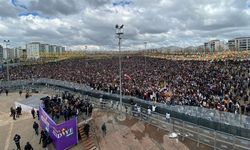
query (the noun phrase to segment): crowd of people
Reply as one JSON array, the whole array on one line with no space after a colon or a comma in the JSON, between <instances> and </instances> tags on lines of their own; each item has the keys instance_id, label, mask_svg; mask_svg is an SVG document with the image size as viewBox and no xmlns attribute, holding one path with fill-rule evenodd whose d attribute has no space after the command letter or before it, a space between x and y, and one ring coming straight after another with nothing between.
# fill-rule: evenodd
<instances>
[{"instance_id":1,"label":"crowd of people","mask_svg":"<svg viewBox=\"0 0 250 150\"><path fill-rule=\"evenodd\" d=\"M250 74L250 61L248 60L239 61L235 60L219 61L205 61L183 60L169 60L153 58L146 58L138 56L130 57L127 56L122 58L122 94L134 96L147 100L155 101L172 105L186 105L203 107L236 113L244 112L245 113L250 112L249 96ZM88 60L80 59L67 60L51 63L26 66L21 66L15 67L10 70L10 79L12 80L36 78L48 78L61 80L65 80L88 85L94 89L112 93L119 93L119 71L118 58L114 57L115 58L95 59ZM5 74L0 74L0 80L4 78ZM56 115L58 108L53 106ZM76 107L70 111L77 112L77 107ZM68 110L60 108L60 111ZM73 100L74 104L78 100ZM53 102L56 103L57 99Z\"/></svg>"},{"instance_id":2,"label":"crowd of people","mask_svg":"<svg viewBox=\"0 0 250 150\"><path fill-rule=\"evenodd\" d=\"M52 119L56 122L60 121L63 116L64 120L65 121L70 120L70 118L74 116L77 117L82 114L82 119L86 118L92 114L93 107L88 98L81 98L69 92L65 91L66 92L63 92L61 97L58 95L52 96L50 97L48 96L41 99L43 101L44 109L47 113L51 115Z\"/></svg>"}]
</instances>

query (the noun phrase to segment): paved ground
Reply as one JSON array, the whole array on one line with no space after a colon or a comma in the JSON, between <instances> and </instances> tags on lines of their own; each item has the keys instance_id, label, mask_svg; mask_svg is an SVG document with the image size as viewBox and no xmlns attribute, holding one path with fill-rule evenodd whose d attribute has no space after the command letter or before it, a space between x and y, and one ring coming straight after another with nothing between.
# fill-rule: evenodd
<instances>
[{"instance_id":1,"label":"paved ground","mask_svg":"<svg viewBox=\"0 0 250 150\"><path fill-rule=\"evenodd\" d=\"M168 138L168 132L162 130L158 130L154 127L150 125L145 124L133 118L128 118L122 122L117 121L116 114L110 113L106 113L97 111L93 113L94 123L96 130L97 140L102 150L160 150L164 149L169 150L177 150L200 149L195 147L195 143L188 141L184 141L184 144L179 141L173 140ZM23 148L26 142L29 141L33 147L37 150L42 150L41 145L39 145L39 137L35 135L35 134L32 128L33 122L38 120L32 118L31 113L24 113L21 117L16 120L12 120L10 116L10 107L14 106L14 102L24 99L24 95L20 97L17 93L9 93L9 96L5 96L5 94L0 95L0 150L11 150L15 149L15 145L13 141L13 137L17 132L21 137L21 147ZM106 122L107 126L107 135L103 137L100 129L103 122ZM85 150L81 142L71 150ZM48 149L53 150L54 149L52 145ZM202 148L206 149L205 147Z\"/></svg>"},{"instance_id":2,"label":"paved ground","mask_svg":"<svg viewBox=\"0 0 250 150\"><path fill-rule=\"evenodd\" d=\"M0 149L3 150L10 150L15 149L15 145L13 139L13 138L16 133L20 135L21 135L21 147L25 147L24 146L28 140L34 147L38 147L35 149L42 149L40 144L38 144L39 140L39 137L35 135L34 131L32 127L34 121L38 121L36 119L32 119L32 117L30 113L23 113L17 120L13 120L9 115L10 115L10 108L11 106L15 107L15 101L19 101L25 99L24 95L20 96L19 95L18 93L8 93L10 94L6 97L3 93L0 97L0 104L1 102L0 109L1 113L0 114Z\"/></svg>"}]
</instances>

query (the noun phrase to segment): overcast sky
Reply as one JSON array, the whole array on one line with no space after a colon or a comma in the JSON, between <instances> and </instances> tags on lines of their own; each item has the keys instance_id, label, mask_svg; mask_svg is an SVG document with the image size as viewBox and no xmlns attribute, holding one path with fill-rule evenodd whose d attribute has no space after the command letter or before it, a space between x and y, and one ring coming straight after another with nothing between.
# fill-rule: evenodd
<instances>
[{"instance_id":1,"label":"overcast sky","mask_svg":"<svg viewBox=\"0 0 250 150\"><path fill-rule=\"evenodd\" d=\"M155 48L169 46L171 45L184 47L193 45L194 46L200 45L208 40L217 39L226 40L241 36L250 36L250 0L125 0L33 0L0 0L0 40L9 39L11 46L24 46L26 42L37 41L53 44L57 44L66 46L72 49L85 49L87 44L87 50L113 50L117 48L117 40L115 37L115 24L124 24L124 35L122 43L122 49L142 49L144 46L144 41L148 41L147 48Z\"/></svg>"}]
</instances>

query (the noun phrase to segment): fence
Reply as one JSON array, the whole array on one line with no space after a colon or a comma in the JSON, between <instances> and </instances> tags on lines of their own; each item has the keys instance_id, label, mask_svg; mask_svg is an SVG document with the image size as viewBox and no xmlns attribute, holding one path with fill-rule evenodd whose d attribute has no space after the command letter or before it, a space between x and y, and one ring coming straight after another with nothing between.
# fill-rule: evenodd
<instances>
[{"instance_id":1,"label":"fence","mask_svg":"<svg viewBox=\"0 0 250 150\"><path fill-rule=\"evenodd\" d=\"M157 114L150 118L152 124L155 122L167 126L163 121L159 122L159 118L164 118L165 114L168 113L171 115L173 127L174 131L178 131L189 138L195 140L199 143L203 143L211 146L212 144L221 149L229 147L227 146L237 147L234 149L240 149L245 146L246 147L250 147L249 143L250 133L250 117L226 112L221 112L216 110L212 110L204 108L188 106L171 106L163 104L156 104L151 102L128 96L123 96L123 103L127 105L131 103L132 99L136 103L141 106L142 109L148 108L148 106L156 105L157 107L156 112ZM64 81L55 80L51 79L34 79L32 80L22 80L5 82L3 81L0 82L0 87L13 88L23 88L27 86L30 88L38 86L53 86L57 88L60 88L69 90L93 97L97 98L104 97L102 98L115 101L119 101L119 95L93 90L88 86L80 84ZM219 141L227 141L226 143L218 142ZM237 146L237 142L239 146Z\"/></svg>"},{"instance_id":2,"label":"fence","mask_svg":"<svg viewBox=\"0 0 250 150\"><path fill-rule=\"evenodd\" d=\"M137 118L158 128L169 131L173 131L177 133L180 137L181 141L187 138L196 142L198 147L201 143L202 144L212 147L216 150L229 150L227 149L236 150L248 150L250 146L250 139L248 139L229 134L224 133L197 125L171 117L168 121L164 115L154 112L153 112L149 115L147 111L147 109L141 108L141 110L139 113L136 109L135 110L133 105L125 104L124 104L122 108L122 112L126 114ZM91 101L93 102L95 107L99 108L105 111L113 111L117 113L121 112L120 111L116 105L110 100L107 99L106 101L101 103L97 100L95 101Z\"/></svg>"}]
</instances>

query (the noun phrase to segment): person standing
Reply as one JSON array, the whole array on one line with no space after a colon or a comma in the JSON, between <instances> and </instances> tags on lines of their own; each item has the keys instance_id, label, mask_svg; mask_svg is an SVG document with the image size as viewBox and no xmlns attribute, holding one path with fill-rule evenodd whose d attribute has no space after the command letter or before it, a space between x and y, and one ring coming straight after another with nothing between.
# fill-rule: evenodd
<instances>
[{"instance_id":1,"label":"person standing","mask_svg":"<svg viewBox=\"0 0 250 150\"><path fill-rule=\"evenodd\" d=\"M32 108L31 113L33 117L34 120L35 118L35 112L34 108Z\"/></svg>"},{"instance_id":2,"label":"person standing","mask_svg":"<svg viewBox=\"0 0 250 150\"><path fill-rule=\"evenodd\" d=\"M15 112L16 110L16 118L19 118L19 107L16 107Z\"/></svg>"},{"instance_id":3,"label":"person standing","mask_svg":"<svg viewBox=\"0 0 250 150\"><path fill-rule=\"evenodd\" d=\"M21 136L17 134L15 134L14 139L13 139L16 145L17 149L17 150L21 150L20 143Z\"/></svg>"},{"instance_id":4,"label":"person standing","mask_svg":"<svg viewBox=\"0 0 250 150\"><path fill-rule=\"evenodd\" d=\"M103 133L103 138L106 134L106 129L107 131L106 127L105 122L104 122L101 128Z\"/></svg>"},{"instance_id":5,"label":"person standing","mask_svg":"<svg viewBox=\"0 0 250 150\"><path fill-rule=\"evenodd\" d=\"M20 97L22 94L22 90L20 90L19 93Z\"/></svg>"},{"instance_id":6,"label":"person standing","mask_svg":"<svg viewBox=\"0 0 250 150\"><path fill-rule=\"evenodd\" d=\"M170 122L170 113L166 112L166 120L169 124Z\"/></svg>"},{"instance_id":7,"label":"person standing","mask_svg":"<svg viewBox=\"0 0 250 150\"><path fill-rule=\"evenodd\" d=\"M16 110L14 109L12 110L13 120L16 120Z\"/></svg>"},{"instance_id":8,"label":"person standing","mask_svg":"<svg viewBox=\"0 0 250 150\"><path fill-rule=\"evenodd\" d=\"M33 148L29 142L27 142L24 148L24 150L33 150Z\"/></svg>"},{"instance_id":9,"label":"person standing","mask_svg":"<svg viewBox=\"0 0 250 150\"><path fill-rule=\"evenodd\" d=\"M149 106L147 110L148 116L151 116L151 110Z\"/></svg>"},{"instance_id":10,"label":"person standing","mask_svg":"<svg viewBox=\"0 0 250 150\"><path fill-rule=\"evenodd\" d=\"M10 114L11 112L10 117L13 116L13 107L10 107Z\"/></svg>"},{"instance_id":11,"label":"person standing","mask_svg":"<svg viewBox=\"0 0 250 150\"><path fill-rule=\"evenodd\" d=\"M41 145L41 141L43 141L44 137L46 140L46 135L44 130L41 130L40 135L39 145L40 143Z\"/></svg>"},{"instance_id":12,"label":"person standing","mask_svg":"<svg viewBox=\"0 0 250 150\"><path fill-rule=\"evenodd\" d=\"M38 136L39 132L38 131L39 126L37 122L36 124L35 120L33 124L33 129L34 129L37 136Z\"/></svg>"},{"instance_id":13,"label":"person standing","mask_svg":"<svg viewBox=\"0 0 250 150\"><path fill-rule=\"evenodd\" d=\"M84 132L86 135L88 139L89 136L90 124L89 126L88 122L84 127Z\"/></svg>"},{"instance_id":14,"label":"person standing","mask_svg":"<svg viewBox=\"0 0 250 150\"><path fill-rule=\"evenodd\" d=\"M46 149L45 150L49 149L47 148L48 142L48 136L46 132L47 131L41 130L41 131L40 135L41 133L39 143L40 145L42 141L42 148Z\"/></svg>"},{"instance_id":15,"label":"person standing","mask_svg":"<svg viewBox=\"0 0 250 150\"><path fill-rule=\"evenodd\" d=\"M39 116L40 118L39 114L39 110L36 111L38 120L39 120Z\"/></svg>"},{"instance_id":16,"label":"person standing","mask_svg":"<svg viewBox=\"0 0 250 150\"><path fill-rule=\"evenodd\" d=\"M152 107L152 111L155 112L156 111L156 107L158 106L154 105Z\"/></svg>"},{"instance_id":17,"label":"person standing","mask_svg":"<svg viewBox=\"0 0 250 150\"><path fill-rule=\"evenodd\" d=\"M6 96L8 96L8 91L9 93L8 89L5 89Z\"/></svg>"},{"instance_id":18,"label":"person standing","mask_svg":"<svg viewBox=\"0 0 250 150\"><path fill-rule=\"evenodd\" d=\"M20 104L17 108L17 115L19 116L23 114L20 112L22 112L22 108Z\"/></svg>"}]
</instances>

